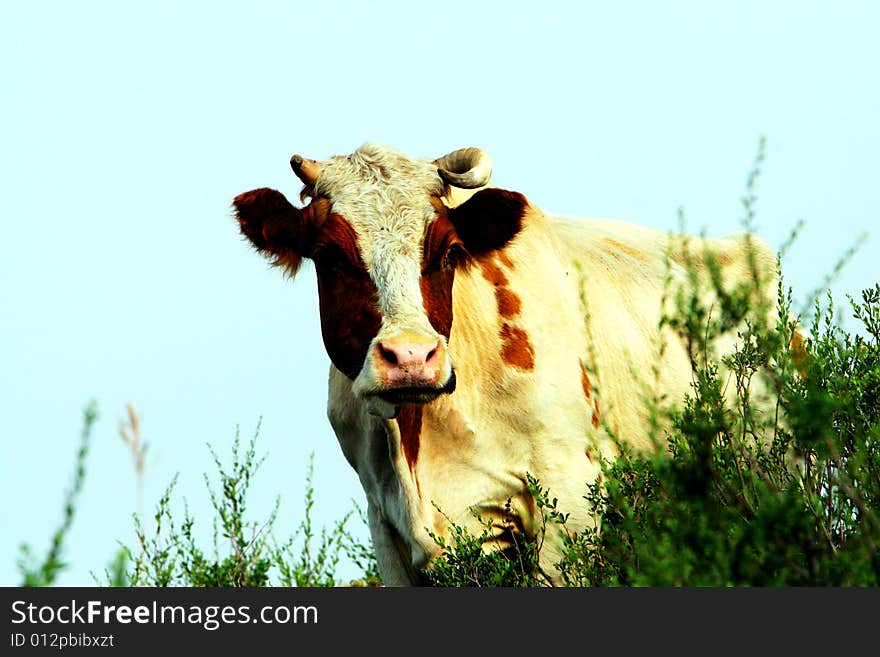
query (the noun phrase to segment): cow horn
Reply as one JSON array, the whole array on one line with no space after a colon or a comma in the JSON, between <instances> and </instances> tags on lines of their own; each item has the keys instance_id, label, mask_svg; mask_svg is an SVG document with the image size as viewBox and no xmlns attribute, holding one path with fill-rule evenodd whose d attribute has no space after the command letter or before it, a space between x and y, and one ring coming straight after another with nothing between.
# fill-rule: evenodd
<instances>
[{"instance_id":1,"label":"cow horn","mask_svg":"<svg viewBox=\"0 0 880 657\"><path fill-rule=\"evenodd\" d=\"M487 153L478 148L471 147L456 150L437 159L433 162L438 168L438 173L445 182L453 186L468 189L484 186L488 181L491 175L492 167L491 159Z\"/></svg>"},{"instance_id":2,"label":"cow horn","mask_svg":"<svg viewBox=\"0 0 880 657\"><path fill-rule=\"evenodd\" d=\"M315 160L304 158L300 155L296 154L291 157L290 162L291 167L296 176L307 186L313 186L320 174L321 170L321 165Z\"/></svg>"}]
</instances>

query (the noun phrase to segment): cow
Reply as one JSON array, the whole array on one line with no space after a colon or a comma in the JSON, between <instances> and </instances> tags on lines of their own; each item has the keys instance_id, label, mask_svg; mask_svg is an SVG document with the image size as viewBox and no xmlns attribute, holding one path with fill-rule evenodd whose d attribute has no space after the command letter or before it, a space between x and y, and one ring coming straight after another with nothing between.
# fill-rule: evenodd
<instances>
[{"instance_id":1,"label":"cow","mask_svg":"<svg viewBox=\"0 0 880 657\"><path fill-rule=\"evenodd\" d=\"M294 155L290 165L303 185L298 208L276 189L260 188L237 195L232 204L241 232L258 252L292 277L307 258L316 269L323 342L330 360L328 417L344 455L357 474L366 496L369 527L383 583L391 586L420 584L454 523L477 535L490 526L485 549L510 549L519 534L532 537L542 528L542 515L529 489L530 475L555 498L571 529L595 527L598 514L585 503L586 485L601 480L603 458L613 458L619 448L653 449L646 395L680 399L691 389L693 369L687 344L662 321L675 290L692 285L686 248L670 233L618 221L564 218L542 211L519 192L490 186L491 159L479 148L463 148L438 158L413 158L380 144L366 143L351 154L318 161ZM758 270L765 273L768 294L775 294L777 258L763 242L744 233L718 239L686 238L692 253L710 252L723 281L744 280ZM555 580L561 542L545 540L539 566Z\"/></svg>"}]
</instances>

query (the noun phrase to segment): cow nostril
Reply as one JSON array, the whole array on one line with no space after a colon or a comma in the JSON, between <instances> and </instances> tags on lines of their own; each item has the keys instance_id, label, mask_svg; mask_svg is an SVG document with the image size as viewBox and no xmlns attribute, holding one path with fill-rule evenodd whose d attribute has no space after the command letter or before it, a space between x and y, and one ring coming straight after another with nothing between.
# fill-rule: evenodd
<instances>
[{"instance_id":1,"label":"cow nostril","mask_svg":"<svg viewBox=\"0 0 880 657\"><path fill-rule=\"evenodd\" d=\"M377 346L378 346L379 355L388 363L392 365L397 365L398 361L397 354L393 350L388 348L380 342Z\"/></svg>"},{"instance_id":2,"label":"cow nostril","mask_svg":"<svg viewBox=\"0 0 880 657\"><path fill-rule=\"evenodd\" d=\"M426 356L426 362L430 362L437 353L437 347L434 347Z\"/></svg>"}]
</instances>

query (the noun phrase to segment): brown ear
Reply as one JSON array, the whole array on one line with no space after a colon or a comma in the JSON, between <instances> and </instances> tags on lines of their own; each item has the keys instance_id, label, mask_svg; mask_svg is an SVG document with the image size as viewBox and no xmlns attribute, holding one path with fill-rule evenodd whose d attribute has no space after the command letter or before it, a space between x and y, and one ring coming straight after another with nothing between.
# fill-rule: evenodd
<instances>
[{"instance_id":1,"label":"brown ear","mask_svg":"<svg viewBox=\"0 0 880 657\"><path fill-rule=\"evenodd\" d=\"M299 267L302 257L308 253L313 231L312 212L294 207L281 192L269 188L259 188L238 195L232 202L241 232L260 253L270 258L273 265L283 267L290 275L294 275Z\"/></svg>"},{"instance_id":2,"label":"brown ear","mask_svg":"<svg viewBox=\"0 0 880 657\"><path fill-rule=\"evenodd\" d=\"M469 253L478 256L503 247L518 234L522 227L523 216L528 203L524 196L516 192L493 188L489 188L478 192L465 202L449 211L449 217L456 230L459 238Z\"/></svg>"}]
</instances>

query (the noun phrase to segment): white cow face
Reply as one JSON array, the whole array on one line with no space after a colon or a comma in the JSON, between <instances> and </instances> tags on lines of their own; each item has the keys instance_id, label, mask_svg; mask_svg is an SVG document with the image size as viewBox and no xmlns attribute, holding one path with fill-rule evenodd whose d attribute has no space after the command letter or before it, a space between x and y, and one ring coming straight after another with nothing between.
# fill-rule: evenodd
<instances>
[{"instance_id":1,"label":"white cow face","mask_svg":"<svg viewBox=\"0 0 880 657\"><path fill-rule=\"evenodd\" d=\"M296 157L291 160L295 171L306 184L301 197L312 199L304 209L295 208L277 191L263 188L242 194L233 201L242 232L257 249L293 275L304 256L314 261L317 273L323 340L332 363L353 381L353 392L366 400L372 413L394 418L401 404L422 404L455 390L455 369L447 344L453 327L452 290L455 270L506 245L520 230L525 199L517 193L485 188L454 209L447 206L448 181L463 186L482 186L488 178L488 171L474 178L480 160L453 161L449 171L441 166L450 160L416 160L379 145L367 144L351 155L333 157L321 163Z\"/></svg>"}]
</instances>

